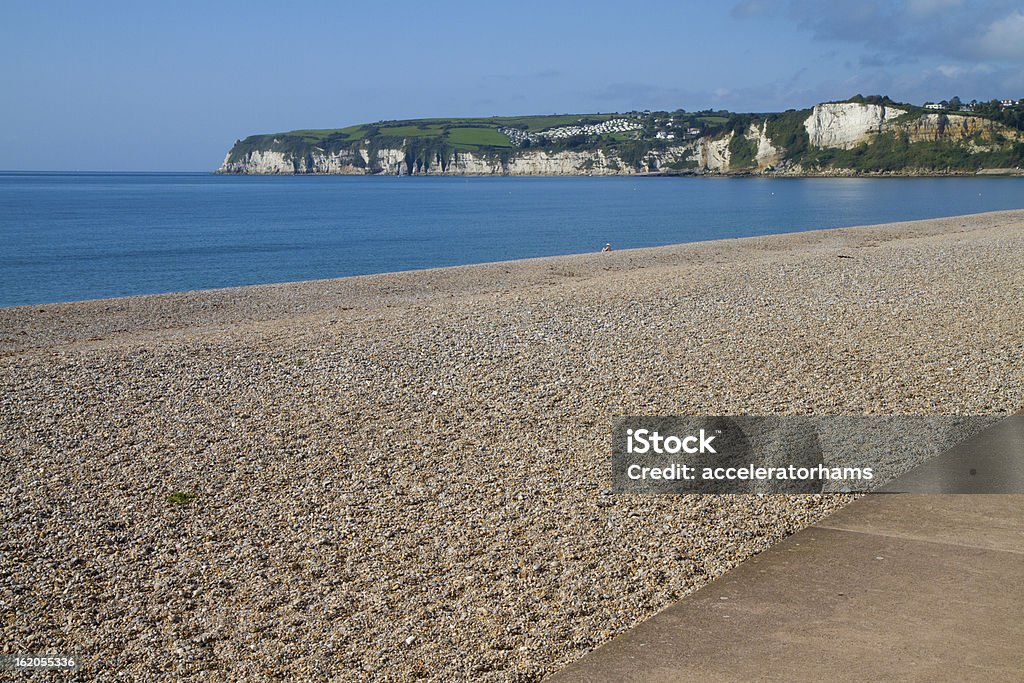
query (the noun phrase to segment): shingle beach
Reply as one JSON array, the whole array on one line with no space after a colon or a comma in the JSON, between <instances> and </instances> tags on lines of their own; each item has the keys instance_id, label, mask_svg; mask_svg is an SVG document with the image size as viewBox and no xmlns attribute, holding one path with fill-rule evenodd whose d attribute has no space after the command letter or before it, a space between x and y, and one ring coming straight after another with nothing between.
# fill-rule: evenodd
<instances>
[{"instance_id":1,"label":"shingle beach","mask_svg":"<svg viewBox=\"0 0 1024 683\"><path fill-rule=\"evenodd\" d=\"M6 653L78 653L84 664L71 680L536 680L550 674L781 539L848 503L851 496L647 496L610 493L610 427L613 416L633 414L998 415L1017 411L1024 395L1024 210L914 222L341 279L0 310L0 640Z\"/></svg>"}]
</instances>

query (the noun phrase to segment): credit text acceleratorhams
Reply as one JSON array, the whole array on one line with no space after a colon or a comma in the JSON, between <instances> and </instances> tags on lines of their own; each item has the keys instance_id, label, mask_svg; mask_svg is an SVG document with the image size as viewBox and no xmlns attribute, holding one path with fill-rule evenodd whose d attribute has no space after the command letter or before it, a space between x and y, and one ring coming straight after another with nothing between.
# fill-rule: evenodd
<instances>
[{"instance_id":1,"label":"credit text acceleratorhams","mask_svg":"<svg viewBox=\"0 0 1024 683\"><path fill-rule=\"evenodd\" d=\"M758 480L798 481L819 480L856 480L871 481L874 476L873 467L829 467L823 464L811 467L803 467L792 465L777 467L767 467L750 464L745 466L735 467L700 467L699 479L705 481ZM630 465L627 469L627 476L633 480L659 480L680 481L698 479L697 467L684 464L673 463L662 467L647 467L636 464Z\"/></svg>"}]
</instances>

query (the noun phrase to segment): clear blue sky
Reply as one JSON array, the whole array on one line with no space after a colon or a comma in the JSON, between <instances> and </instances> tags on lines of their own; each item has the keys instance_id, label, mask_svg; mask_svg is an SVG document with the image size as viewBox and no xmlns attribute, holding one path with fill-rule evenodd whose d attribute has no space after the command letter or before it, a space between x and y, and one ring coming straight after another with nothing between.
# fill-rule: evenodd
<instances>
[{"instance_id":1,"label":"clear blue sky","mask_svg":"<svg viewBox=\"0 0 1024 683\"><path fill-rule=\"evenodd\" d=\"M1024 10L1020 1L922 0L848 2L833 7L814 0L746 0L729 3L592 1L566 2L302 2L83 2L1 0L0 13L0 169L51 170L208 170L216 167L234 140L254 133L337 126L382 119L440 116L624 111L634 109L727 108L739 111L770 111L862 94L887 94L898 100L1024 98Z\"/></svg>"}]
</instances>

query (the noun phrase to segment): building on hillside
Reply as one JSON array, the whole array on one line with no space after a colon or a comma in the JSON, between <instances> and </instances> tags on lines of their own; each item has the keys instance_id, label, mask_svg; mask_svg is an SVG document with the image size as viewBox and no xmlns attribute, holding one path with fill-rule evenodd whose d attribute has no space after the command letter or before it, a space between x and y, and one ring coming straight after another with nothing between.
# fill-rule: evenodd
<instances>
[{"instance_id":1,"label":"building on hillside","mask_svg":"<svg viewBox=\"0 0 1024 683\"><path fill-rule=\"evenodd\" d=\"M946 108L945 106L939 103L925 103L924 106L925 109L934 110L942 110Z\"/></svg>"}]
</instances>

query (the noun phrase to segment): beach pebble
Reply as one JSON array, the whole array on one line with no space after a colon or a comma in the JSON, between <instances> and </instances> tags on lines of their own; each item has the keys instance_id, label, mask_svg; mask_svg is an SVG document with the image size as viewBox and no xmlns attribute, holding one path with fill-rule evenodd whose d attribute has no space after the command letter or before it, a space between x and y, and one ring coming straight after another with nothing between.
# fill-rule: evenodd
<instances>
[{"instance_id":1,"label":"beach pebble","mask_svg":"<svg viewBox=\"0 0 1024 683\"><path fill-rule=\"evenodd\" d=\"M52 652L76 652L104 665L80 679L183 680L540 680L853 499L853 495L671 496L610 494L609 435L612 417L633 414L963 415L1013 413L1024 395L1024 331L1019 318L1024 237L1021 211L959 219L744 239L418 272L48 306L45 317L33 308L0 309L0 462L10 499L0 509L4 538L0 561L0 641Z\"/></svg>"}]
</instances>

